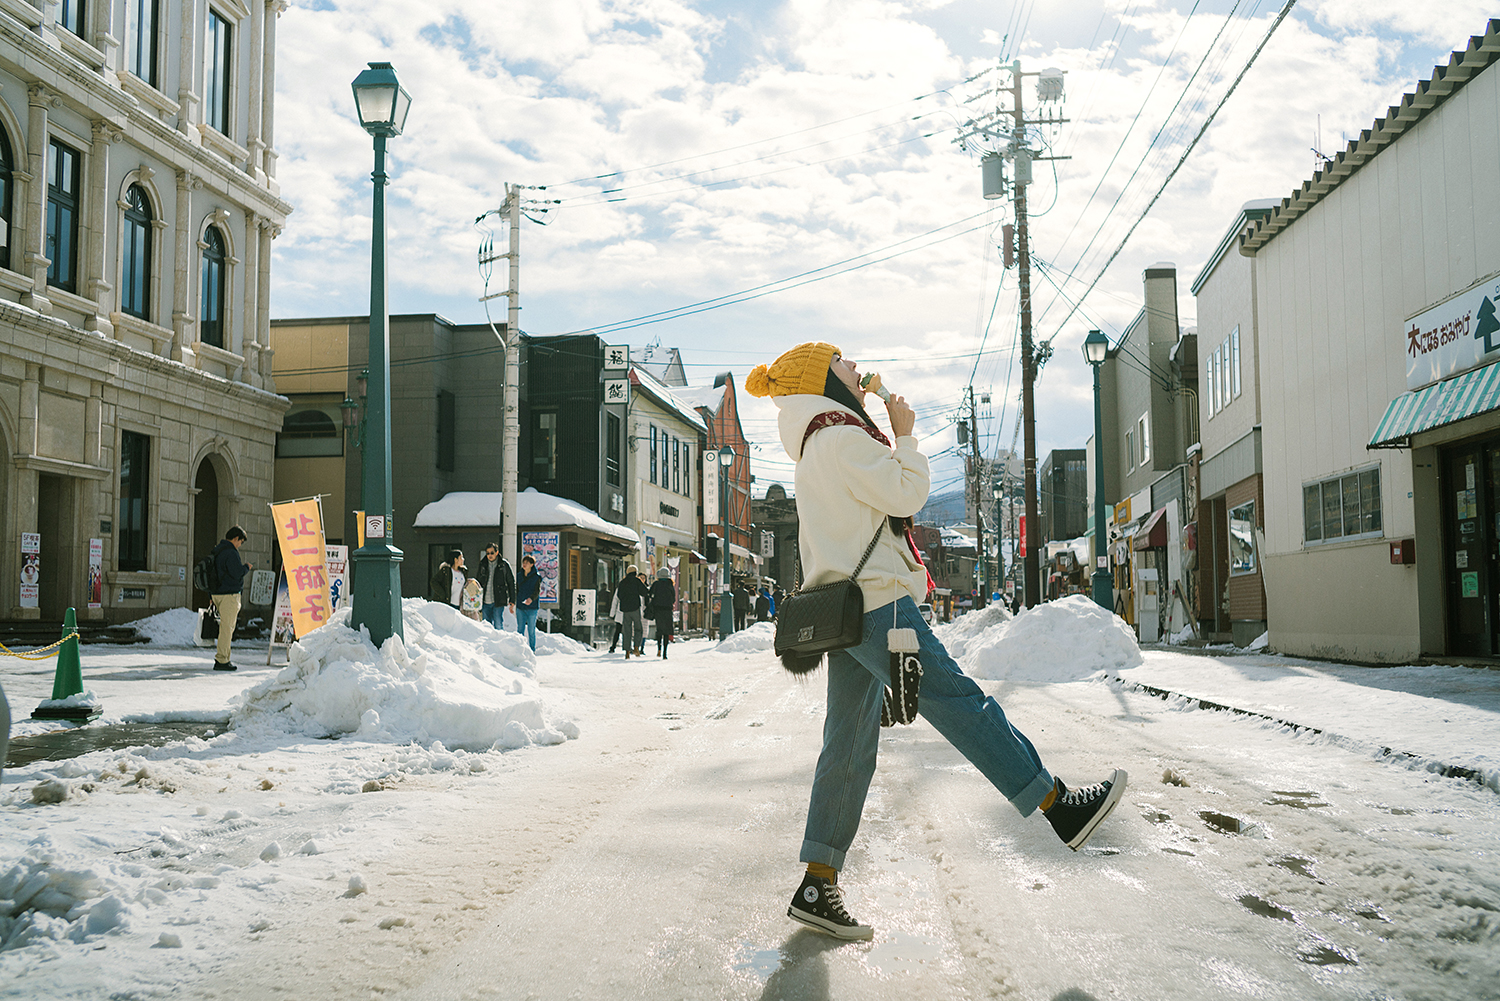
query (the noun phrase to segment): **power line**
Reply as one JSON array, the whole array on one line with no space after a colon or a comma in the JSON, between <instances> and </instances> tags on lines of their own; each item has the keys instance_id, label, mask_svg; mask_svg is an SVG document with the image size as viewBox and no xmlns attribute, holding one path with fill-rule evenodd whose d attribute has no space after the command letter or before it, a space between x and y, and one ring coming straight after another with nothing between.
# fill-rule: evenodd
<instances>
[{"instance_id":1,"label":"power line","mask_svg":"<svg viewBox=\"0 0 1500 1001\"><path fill-rule=\"evenodd\" d=\"M1078 301L1058 325L1059 334L1122 250L1139 225L1144 219L1213 122L1219 112L1253 65L1261 52L1298 0L1286 0L1285 4L1233 82L1183 152L1148 204L1133 223Z\"/></svg>"}]
</instances>

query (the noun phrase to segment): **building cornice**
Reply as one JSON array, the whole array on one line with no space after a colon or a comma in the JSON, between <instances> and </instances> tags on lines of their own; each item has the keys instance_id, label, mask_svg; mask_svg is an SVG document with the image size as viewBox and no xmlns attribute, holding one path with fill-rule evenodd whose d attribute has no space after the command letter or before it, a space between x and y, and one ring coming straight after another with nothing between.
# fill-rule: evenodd
<instances>
[{"instance_id":1,"label":"building cornice","mask_svg":"<svg viewBox=\"0 0 1500 1001\"><path fill-rule=\"evenodd\" d=\"M1345 180L1362 168L1500 57L1500 19L1490 19L1487 24L1485 34L1473 36L1464 50L1452 52L1448 64L1434 67L1433 77L1422 81L1382 118L1377 120L1288 197L1282 199L1269 215L1241 233L1239 240L1241 255L1252 256L1318 203Z\"/></svg>"}]
</instances>

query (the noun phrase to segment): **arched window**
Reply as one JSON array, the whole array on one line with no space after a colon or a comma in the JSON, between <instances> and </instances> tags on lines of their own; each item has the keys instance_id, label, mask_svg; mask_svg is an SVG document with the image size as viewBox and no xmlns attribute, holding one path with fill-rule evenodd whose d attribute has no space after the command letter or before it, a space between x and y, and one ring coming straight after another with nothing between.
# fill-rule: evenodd
<instances>
[{"instance_id":1,"label":"arched window","mask_svg":"<svg viewBox=\"0 0 1500 1001\"><path fill-rule=\"evenodd\" d=\"M224 330L226 257L224 240L216 227L210 226L205 233L201 268L200 341L224 349Z\"/></svg>"},{"instance_id":2,"label":"arched window","mask_svg":"<svg viewBox=\"0 0 1500 1001\"><path fill-rule=\"evenodd\" d=\"M127 191L124 217L121 271L121 311L149 321L149 294L153 231L150 203L143 189L138 185L132 185Z\"/></svg>"},{"instance_id":3,"label":"arched window","mask_svg":"<svg viewBox=\"0 0 1500 1001\"><path fill-rule=\"evenodd\" d=\"M0 267L10 268L10 256L13 180L12 170L14 162L10 143L4 130L0 127Z\"/></svg>"},{"instance_id":4,"label":"arched window","mask_svg":"<svg viewBox=\"0 0 1500 1001\"><path fill-rule=\"evenodd\" d=\"M277 436L277 457L339 456L343 454L343 432L341 421L337 421L321 406L309 405L304 408L295 407L285 417L281 432Z\"/></svg>"}]
</instances>

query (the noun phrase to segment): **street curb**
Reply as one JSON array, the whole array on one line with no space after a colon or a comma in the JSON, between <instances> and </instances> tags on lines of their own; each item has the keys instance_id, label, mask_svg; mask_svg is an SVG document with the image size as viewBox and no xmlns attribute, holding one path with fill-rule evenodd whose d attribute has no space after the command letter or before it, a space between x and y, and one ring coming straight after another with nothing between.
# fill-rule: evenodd
<instances>
[{"instance_id":1,"label":"street curb","mask_svg":"<svg viewBox=\"0 0 1500 1001\"><path fill-rule=\"evenodd\" d=\"M1196 704L1198 708L1216 711L1224 711L1268 721L1300 733L1304 732L1320 735L1348 749L1360 751L1377 750L1380 757L1414 770L1425 770L1445 777L1463 779L1500 794L1500 789L1490 784L1485 773L1481 770L1440 761L1425 756L1351 738L1329 731L1258 712L1200 698L1106 674L1107 681L1168 701L1178 699Z\"/></svg>"}]
</instances>

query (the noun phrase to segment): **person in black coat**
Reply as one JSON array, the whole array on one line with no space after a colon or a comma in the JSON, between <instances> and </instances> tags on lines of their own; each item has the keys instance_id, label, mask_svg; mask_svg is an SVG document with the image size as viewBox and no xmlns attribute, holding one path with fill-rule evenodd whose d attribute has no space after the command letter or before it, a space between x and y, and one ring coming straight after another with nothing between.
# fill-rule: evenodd
<instances>
[{"instance_id":1,"label":"person in black coat","mask_svg":"<svg viewBox=\"0 0 1500 1001\"><path fill-rule=\"evenodd\" d=\"M429 600L446 604L457 609L461 604L463 586L467 578L462 550L455 549L450 551L448 561L441 564L431 579L430 585Z\"/></svg>"},{"instance_id":2,"label":"person in black coat","mask_svg":"<svg viewBox=\"0 0 1500 1001\"><path fill-rule=\"evenodd\" d=\"M667 659L668 644L672 641L674 611L677 598L677 590L671 579L670 572L667 568L661 568L657 572L655 581L651 584L650 597L650 608L655 620L659 658Z\"/></svg>"},{"instance_id":3,"label":"person in black coat","mask_svg":"<svg viewBox=\"0 0 1500 1001\"><path fill-rule=\"evenodd\" d=\"M475 573L475 578L480 585L482 594L481 617L488 622L497 630L503 629L503 613L507 605L513 612L516 592L515 576L508 562L500 557L498 544L491 542L486 548Z\"/></svg>"},{"instance_id":4,"label":"person in black coat","mask_svg":"<svg viewBox=\"0 0 1500 1001\"><path fill-rule=\"evenodd\" d=\"M632 655L644 656L644 629L643 614L649 594L649 588L639 575L636 565L630 565L617 590L617 596L624 623L624 639L625 655L627 659Z\"/></svg>"},{"instance_id":5,"label":"person in black coat","mask_svg":"<svg viewBox=\"0 0 1500 1001\"><path fill-rule=\"evenodd\" d=\"M742 631L746 625L746 620L751 608L751 597L746 585L742 584L732 590L734 620L736 631Z\"/></svg>"}]
</instances>

